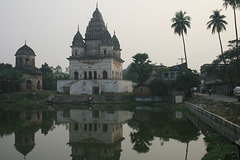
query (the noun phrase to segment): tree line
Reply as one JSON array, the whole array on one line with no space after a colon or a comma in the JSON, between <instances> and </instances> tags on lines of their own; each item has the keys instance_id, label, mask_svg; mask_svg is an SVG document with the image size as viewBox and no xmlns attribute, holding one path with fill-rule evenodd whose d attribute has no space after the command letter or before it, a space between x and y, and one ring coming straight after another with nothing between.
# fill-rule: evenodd
<instances>
[{"instance_id":1,"label":"tree line","mask_svg":"<svg viewBox=\"0 0 240 160\"><path fill-rule=\"evenodd\" d=\"M168 79L164 78L164 74L169 72L169 68L166 67L162 65L158 69L154 69L155 65L151 63L151 61L149 58L147 53L138 53L131 58L133 58L133 62L123 71L123 79L130 80L138 84L147 84L149 88L150 88L153 95L160 96L168 96L171 92L172 91L184 91L186 94L186 96L191 96L191 91L193 87L195 87L199 86L200 82L200 76L197 72L196 70L192 70L187 68L180 69L176 78Z\"/></svg>"}]
</instances>

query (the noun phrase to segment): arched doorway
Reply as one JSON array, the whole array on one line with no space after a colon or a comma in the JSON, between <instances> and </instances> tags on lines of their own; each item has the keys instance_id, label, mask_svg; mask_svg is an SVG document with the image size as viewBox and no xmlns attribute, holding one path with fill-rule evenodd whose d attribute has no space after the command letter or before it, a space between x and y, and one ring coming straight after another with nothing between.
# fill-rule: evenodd
<instances>
[{"instance_id":1,"label":"arched doorway","mask_svg":"<svg viewBox=\"0 0 240 160\"><path fill-rule=\"evenodd\" d=\"M103 71L103 79L107 79L107 71Z\"/></svg>"},{"instance_id":2,"label":"arched doorway","mask_svg":"<svg viewBox=\"0 0 240 160\"><path fill-rule=\"evenodd\" d=\"M77 80L78 78L78 72L76 70L74 73L74 79Z\"/></svg>"},{"instance_id":3,"label":"arched doorway","mask_svg":"<svg viewBox=\"0 0 240 160\"><path fill-rule=\"evenodd\" d=\"M98 72L94 71L94 79L97 79L97 73Z\"/></svg>"},{"instance_id":4,"label":"arched doorway","mask_svg":"<svg viewBox=\"0 0 240 160\"><path fill-rule=\"evenodd\" d=\"M32 82L29 80L27 80L26 83L26 90L32 90Z\"/></svg>"},{"instance_id":5,"label":"arched doorway","mask_svg":"<svg viewBox=\"0 0 240 160\"><path fill-rule=\"evenodd\" d=\"M38 79L37 86L37 90L41 90L41 83Z\"/></svg>"},{"instance_id":6,"label":"arched doorway","mask_svg":"<svg viewBox=\"0 0 240 160\"><path fill-rule=\"evenodd\" d=\"M87 79L87 72L85 70L84 75L84 79Z\"/></svg>"},{"instance_id":7,"label":"arched doorway","mask_svg":"<svg viewBox=\"0 0 240 160\"><path fill-rule=\"evenodd\" d=\"M89 79L92 79L92 73L93 72L89 71Z\"/></svg>"}]
</instances>

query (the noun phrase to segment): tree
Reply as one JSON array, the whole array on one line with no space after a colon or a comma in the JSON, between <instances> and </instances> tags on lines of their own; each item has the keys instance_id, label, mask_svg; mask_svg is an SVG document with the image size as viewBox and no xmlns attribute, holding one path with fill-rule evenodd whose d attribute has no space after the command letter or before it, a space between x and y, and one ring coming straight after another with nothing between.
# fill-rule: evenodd
<instances>
[{"instance_id":1,"label":"tree","mask_svg":"<svg viewBox=\"0 0 240 160\"><path fill-rule=\"evenodd\" d=\"M132 57L133 59L133 63L132 61L130 68L131 66L132 71L136 73L138 77L138 80L136 80L140 83L146 82L146 81L151 75L153 67L150 63L152 62L149 59L148 54L144 53L137 53L136 55Z\"/></svg>"},{"instance_id":2,"label":"tree","mask_svg":"<svg viewBox=\"0 0 240 160\"><path fill-rule=\"evenodd\" d=\"M191 96L191 89L194 87L198 86L200 83L200 76L197 72L197 71L189 69L182 69L184 70L180 70L179 74L176 79L174 83L176 89L179 90L184 91L187 97Z\"/></svg>"},{"instance_id":3,"label":"tree","mask_svg":"<svg viewBox=\"0 0 240 160\"><path fill-rule=\"evenodd\" d=\"M162 96L166 96L168 95L168 91L170 90L172 86L171 87L172 80L164 79L164 75L169 72L169 69L165 67L162 64L162 68L158 70L154 76L154 78L148 85L151 90L152 94L155 95Z\"/></svg>"},{"instance_id":4,"label":"tree","mask_svg":"<svg viewBox=\"0 0 240 160\"><path fill-rule=\"evenodd\" d=\"M224 19L227 17L224 15L222 15L220 14L221 10L214 10L212 15L209 17L210 19L207 23L207 29L213 28L212 29L212 33L213 35L216 31L218 34L218 35L221 51L222 56L224 64L226 64L223 54L223 50L221 38L220 33L221 32L226 29L225 25L227 25L227 23Z\"/></svg>"},{"instance_id":5,"label":"tree","mask_svg":"<svg viewBox=\"0 0 240 160\"><path fill-rule=\"evenodd\" d=\"M236 41L236 45L238 48L238 36L237 25L236 10L236 9L240 7L240 0L222 0L224 1L223 6L227 7L226 8L226 10L228 6L232 6L234 14L234 19L235 29Z\"/></svg>"},{"instance_id":6,"label":"tree","mask_svg":"<svg viewBox=\"0 0 240 160\"><path fill-rule=\"evenodd\" d=\"M14 91L14 90L18 89L19 83L23 82L23 74L17 70L12 67L13 66L9 64L5 64L1 63L0 66L0 90L2 90L4 92Z\"/></svg>"},{"instance_id":7,"label":"tree","mask_svg":"<svg viewBox=\"0 0 240 160\"><path fill-rule=\"evenodd\" d=\"M210 69L211 70L207 72L211 72L217 75L220 79L224 80L229 79L233 88L234 85L233 84L234 81L238 81L239 69L238 71L237 67L239 63L239 53L236 48L233 47L228 50L224 52L224 57L227 65L226 66L226 67L219 65L221 64L222 56L222 55L219 56L213 61L212 66Z\"/></svg>"},{"instance_id":8,"label":"tree","mask_svg":"<svg viewBox=\"0 0 240 160\"><path fill-rule=\"evenodd\" d=\"M123 70L123 79L125 80L129 80L137 83L138 81L138 74L135 72L134 71L131 64L127 67L127 68Z\"/></svg>"},{"instance_id":9,"label":"tree","mask_svg":"<svg viewBox=\"0 0 240 160\"><path fill-rule=\"evenodd\" d=\"M167 81L160 78L156 78L152 80L149 84L150 85L148 85L151 90L152 94L159 96L167 96L168 94L168 90L170 87L170 81Z\"/></svg>"},{"instance_id":10,"label":"tree","mask_svg":"<svg viewBox=\"0 0 240 160\"><path fill-rule=\"evenodd\" d=\"M43 75L42 76L42 82L43 90L55 90L56 88L57 82L56 84L57 80L55 75L54 77L53 70L53 68L48 66L47 62L46 64L45 62L41 67L40 69Z\"/></svg>"},{"instance_id":11,"label":"tree","mask_svg":"<svg viewBox=\"0 0 240 160\"><path fill-rule=\"evenodd\" d=\"M184 49L185 59L187 67L188 67L187 58L186 48L185 46L184 33L187 34L187 28L191 28L190 22L191 18L188 16L186 16L187 13L182 11L181 9L180 11L175 13L175 17L174 17L171 19L173 23L171 26L171 28L174 28L174 33L177 34L182 37Z\"/></svg>"}]
</instances>

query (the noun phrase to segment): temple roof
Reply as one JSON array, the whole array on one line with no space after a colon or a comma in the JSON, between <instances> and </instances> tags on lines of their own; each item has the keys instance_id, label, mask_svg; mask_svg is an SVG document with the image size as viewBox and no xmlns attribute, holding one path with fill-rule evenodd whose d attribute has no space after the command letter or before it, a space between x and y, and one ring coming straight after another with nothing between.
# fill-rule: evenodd
<instances>
[{"instance_id":1,"label":"temple roof","mask_svg":"<svg viewBox=\"0 0 240 160\"><path fill-rule=\"evenodd\" d=\"M25 44L25 45L18 49L15 55L15 56L20 55L30 55L35 56L35 52L28 46Z\"/></svg>"},{"instance_id":2,"label":"temple roof","mask_svg":"<svg viewBox=\"0 0 240 160\"><path fill-rule=\"evenodd\" d=\"M101 39L102 35L106 29L106 28L102 15L98 9L97 7L96 10L93 12L91 20L90 20L86 30L85 37L86 40L91 39Z\"/></svg>"},{"instance_id":3,"label":"temple roof","mask_svg":"<svg viewBox=\"0 0 240 160\"><path fill-rule=\"evenodd\" d=\"M73 39L72 43L73 47L75 45L80 46L84 46L83 38L80 32L79 33L79 29Z\"/></svg>"},{"instance_id":4,"label":"temple roof","mask_svg":"<svg viewBox=\"0 0 240 160\"><path fill-rule=\"evenodd\" d=\"M120 45L118 39L115 34L114 32L114 36L112 38L113 43L114 47L114 49L118 49L121 50L120 47Z\"/></svg>"},{"instance_id":5,"label":"temple roof","mask_svg":"<svg viewBox=\"0 0 240 160\"><path fill-rule=\"evenodd\" d=\"M108 30L106 29L103 33L101 39L102 37L101 42L101 43L106 45L111 44L112 44L112 39L110 34Z\"/></svg>"},{"instance_id":6,"label":"temple roof","mask_svg":"<svg viewBox=\"0 0 240 160\"><path fill-rule=\"evenodd\" d=\"M22 72L22 73L36 75L42 75L42 74L41 70L35 67L29 67L23 66L25 67L16 67L16 69Z\"/></svg>"}]
</instances>

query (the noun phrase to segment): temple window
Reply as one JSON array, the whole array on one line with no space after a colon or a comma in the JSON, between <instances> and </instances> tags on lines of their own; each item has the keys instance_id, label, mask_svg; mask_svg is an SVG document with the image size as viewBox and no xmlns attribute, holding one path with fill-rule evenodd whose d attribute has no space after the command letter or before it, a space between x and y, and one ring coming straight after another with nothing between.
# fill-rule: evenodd
<instances>
[{"instance_id":1,"label":"temple window","mask_svg":"<svg viewBox=\"0 0 240 160\"><path fill-rule=\"evenodd\" d=\"M107 124L103 124L103 132L107 132L108 128L108 125Z\"/></svg>"},{"instance_id":2,"label":"temple window","mask_svg":"<svg viewBox=\"0 0 240 160\"><path fill-rule=\"evenodd\" d=\"M97 79L97 73L98 72L94 71L94 79Z\"/></svg>"},{"instance_id":3,"label":"temple window","mask_svg":"<svg viewBox=\"0 0 240 160\"><path fill-rule=\"evenodd\" d=\"M92 73L93 72L89 71L89 79L92 79Z\"/></svg>"},{"instance_id":4,"label":"temple window","mask_svg":"<svg viewBox=\"0 0 240 160\"><path fill-rule=\"evenodd\" d=\"M107 79L107 71L103 71L103 79Z\"/></svg>"},{"instance_id":5,"label":"temple window","mask_svg":"<svg viewBox=\"0 0 240 160\"><path fill-rule=\"evenodd\" d=\"M74 73L74 79L77 80L78 78L78 72L76 70Z\"/></svg>"},{"instance_id":6,"label":"temple window","mask_svg":"<svg viewBox=\"0 0 240 160\"><path fill-rule=\"evenodd\" d=\"M87 79L87 72L85 70L84 75L84 79Z\"/></svg>"},{"instance_id":7,"label":"temple window","mask_svg":"<svg viewBox=\"0 0 240 160\"><path fill-rule=\"evenodd\" d=\"M29 64L29 59L27 57L25 60L25 64Z\"/></svg>"}]
</instances>

